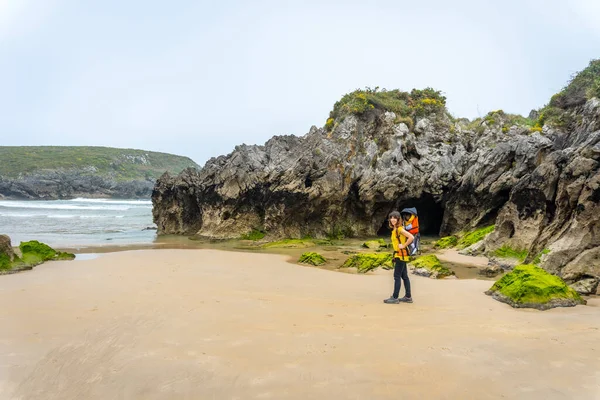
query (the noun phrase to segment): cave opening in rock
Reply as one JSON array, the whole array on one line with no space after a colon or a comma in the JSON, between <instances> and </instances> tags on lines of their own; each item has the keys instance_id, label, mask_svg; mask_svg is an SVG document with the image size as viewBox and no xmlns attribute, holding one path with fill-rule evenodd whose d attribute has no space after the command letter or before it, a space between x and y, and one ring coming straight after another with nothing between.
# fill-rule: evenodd
<instances>
[{"instance_id":1,"label":"cave opening in rock","mask_svg":"<svg viewBox=\"0 0 600 400\"><path fill-rule=\"evenodd\" d=\"M306 176L304 183L306 189L312 187L313 183L313 182L310 176Z\"/></svg>"},{"instance_id":2,"label":"cave opening in rock","mask_svg":"<svg viewBox=\"0 0 600 400\"><path fill-rule=\"evenodd\" d=\"M513 237L515 233L515 229L514 224L510 221L505 221L498 229L498 230L500 237L506 237L511 238Z\"/></svg>"},{"instance_id":3,"label":"cave opening in rock","mask_svg":"<svg viewBox=\"0 0 600 400\"><path fill-rule=\"evenodd\" d=\"M409 208L413 207L417 209L420 227L420 232L422 236L438 236L441 228L444 211L442 204L435 201L432 195L428 194L423 194L420 198L404 200L397 202L395 206L392 205L389 212L396 210L400 211L405 208ZM391 233L391 230L388 225L387 214L376 234L379 236L384 237L389 237Z\"/></svg>"},{"instance_id":4,"label":"cave opening in rock","mask_svg":"<svg viewBox=\"0 0 600 400\"><path fill-rule=\"evenodd\" d=\"M197 200L194 196L190 195L186 195L181 197L182 209L183 210L181 216L183 224L185 227L186 233L191 234L196 233L202 226L202 213L198 204Z\"/></svg>"}]
</instances>

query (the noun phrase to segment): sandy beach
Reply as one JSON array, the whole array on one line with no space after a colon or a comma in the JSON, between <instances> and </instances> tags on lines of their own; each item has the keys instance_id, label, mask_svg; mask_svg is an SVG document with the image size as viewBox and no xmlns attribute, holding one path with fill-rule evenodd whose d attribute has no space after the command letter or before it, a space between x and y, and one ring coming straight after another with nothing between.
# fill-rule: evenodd
<instances>
[{"instance_id":1,"label":"sandy beach","mask_svg":"<svg viewBox=\"0 0 600 400\"><path fill-rule=\"evenodd\" d=\"M291 264L286 256L203 250L143 250L104 254L91 260L47 263L28 272L0 277L0 399L439 399L600 399L600 300L591 298L587 306L546 311L515 310L482 294L492 283L480 280L433 280L411 275L415 304L386 305L381 302L391 293L392 271L382 271L366 275L346 274Z\"/></svg>"}]
</instances>

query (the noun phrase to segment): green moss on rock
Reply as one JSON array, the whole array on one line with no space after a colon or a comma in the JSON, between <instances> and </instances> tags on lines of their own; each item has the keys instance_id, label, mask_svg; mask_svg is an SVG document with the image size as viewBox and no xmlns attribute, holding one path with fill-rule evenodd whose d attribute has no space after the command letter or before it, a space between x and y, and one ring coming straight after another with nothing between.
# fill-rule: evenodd
<instances>
[{"instance_id":1,"label":"green moss on rock","mask_svg":"<svg viewBox=\"0 0 600 400\"><path fill-rule=\"evenodd\" d=\"M389 270L394 269L394 265L393 264L392 259L389 260L382 264L382 268L385 270Z\"/></svg>"},{"instance_id":2,"label":"green moss on rock","mask_svg":"<svg viewBox=\"0 0 600 400\"><path fill-rule=\"evenodd\" d=\"M304 248L313 247L317 244L311 239L285 239L283 240L267 243L262 246L265 248Z\"/></svg>"},{"instance_id":3,"label":"green moss on rock","mask_svg":"<svg viewBox=\"0 0 600 400\"><path fill-rule=\"evenodd\" d=\"M53 259L58 260L73 260L75 259L75 255L73 253L63 252L57 252L57 254L55 258Z\"/></svg>"},{"instance_id":4,"label":"green moss on rock","mask_svg":"<svg viewBox=\"0 0 600 400\"><path fill-rule=\"evenodd\" d=\"M22 262L28 265L37 265L49 260L71 260L75 258L75 255L71 253L59 252L44 243L35 240L33 241L23 242L19 245L22 255Z\"/></svg>"},{"instance_id":5,"label":"green moss on rock","mask_svg":"<svg viewBox=\"0 0 600 400\"><path fill-rule=\"evenodd\" d=\"M12 268L12 263L8 255L3 253L1 254L0 255L0 270L8 270Z\"/></svg>"},{"instance_id":6,"label":"green moss on rock","mask_svg":"<svg viewBox=\"0 0 600 400\"><path fill-rule=\"evenodd\" d=\"M508 273L495 283L486 293L497 300L508 304L516 308L532 308L544 310L556 307L568 307L586 303L577 292L568 286L560 277L550 274L541 268L537 266L529 264L523 264L515 267L512 272Z\"/></svg>"},{"instance_id":7,"label":"green moss on rock","mask_svg":"<svg viewBox=\"0 0 600 400\"><path fill-rule=\"evenodd\" d=\"M519 249L514 249L507 245L503 245L502 247L494 251L494 255L501 258L514 259L522 262L526 259L528 255L528 251L524 249L523 250Z\"/></svg>"},{"instance_id":8,"label":"green moss on rock","mask_svg":"<svg viewBox=\"0 0 600 400\"><path fill-rule=\"evenodd\" d=\"M248 233L241 236L240 239L243 240L248 240L257 241L263 239L266 235L267 234L263 231L258 229L254 229Z\"/></svg>"},{"instance_id":9,"label":"green moss on rock","mask_svg":"<svg viewBox=\"0 0 600 400\"><path fill-rule=\"evenodd\" d=\"M459 239L456 245L457 249L463 249L472 245L473 244L478 242L482 240L490 233L494 231L495 226L493 225L487 227L481 228L471 232L467 233Z\"/></svg>"},{"instance_id":10,"label":"green moss on rock","mask_svg":"<svg viewBox=\"0 0 600 400\"><path fill-rule=\"evenodd\" d=\"M455 275L454 271L441 264L440 260L434 255L424 255L411 262L411 264L414 268L413 273L418 275L430 277L435 279L439 279L450 276Z\"/></svg>"},{"instance_id":11,"label":"green moss on rock","mask_svg":"<svg viewBox=\"0 0 600 400\"><path fill-rule=\"evenodd\" d=\"M534 259L532 262L532 264L538 265L541 263L543 256L550 253L550 250L546 248L540 252Z\"/></svg>"},{"instance_id":12,"label":"green moss on rock","mask_svg":"<svg viewBox=\"0 0 600 400\"><path fill-rule=\"evenodd\" d=\"M373 240L367 241L362 244L362 247L371 249L372 250L377 250L381 248L387 248L387 245L384 239L380 239L376 240Z\"/></svg>"},{"instance_id":13,"label":"green moss on rock","mask_svg":"<svg viewBox=\"0 0 600 400\"><path fill-rule=\"evenodd\" d=\"M318 246L331 246L335 243L328 239L315 239L308 237L300 239L285 239L277 241L267 243L261 246L264 248L276 248L297 249L313 247Z\"/></svg>"},{"instance_id":14,"label":"green moss on rock","mask_svg":"<svg viewBox=\"0 0 600 400\"><path fill-rule=\"evenodd\" d=\"M307 252L302 254L299 260L299 263L310 264L316 266L322 265L322 264L326 263L326 259L321 255L319 253L313 252Z\"/></svg>"},{"instance_id":15,"label":"green moss on rock","mask_svg":"<svg viewBox=\"0 0 600 400\"><path fill-rule=\"evenodd\" d=\"M392 255L388 253L359 253L349 258L340 268L357 268L358 273L365 273L369 271L373 270L385 264L389 265L392 259Z\"/></svg>"},{"instance_id":16,"label":"green moss on rock","mask_svg":"<svg viewBox=\"0 0 600 400\"><path fill-rule=\"evenodd\" d=\"M444 249L448 248L453 247L458 243L458 237L454 236L447 236L441 238L435 242L434 247L440 249Z\"/></svg>"}]
</instances>

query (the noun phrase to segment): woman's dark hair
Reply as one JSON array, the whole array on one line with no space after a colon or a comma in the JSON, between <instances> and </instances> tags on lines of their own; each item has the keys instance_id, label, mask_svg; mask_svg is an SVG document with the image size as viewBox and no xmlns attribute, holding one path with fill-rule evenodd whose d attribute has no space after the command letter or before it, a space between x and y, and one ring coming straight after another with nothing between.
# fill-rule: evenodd
<instances>
[{"instance_id":1,"label":"woman's dark hair","mask_svg":"<svg viewBox=\"0 0 600 400\"><path fill-rule=\"evenodd\" d=\"M399 221L401 221L402 220L400 212L396 211L393 211L389 214L388 219L389 228L394 229L395 227L396 226L392 226L391 222L389 221L391 218L395 218Z\"/></svg>"}]
</instances>

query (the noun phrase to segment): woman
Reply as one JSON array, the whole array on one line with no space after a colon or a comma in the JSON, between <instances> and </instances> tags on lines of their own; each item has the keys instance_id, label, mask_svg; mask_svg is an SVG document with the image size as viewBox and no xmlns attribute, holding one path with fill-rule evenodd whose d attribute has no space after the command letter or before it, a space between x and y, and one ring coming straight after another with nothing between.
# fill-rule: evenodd
<instances>
[{"instance_id":1,"label":"woman","mask_svg":"<svg viewBox=\"0 0 600 400\"><path fill-rule=\"evenodd\" d=\"M383 302L387 304L397 304L401 302L412 303L410 283L407 270L407 261L409 261L409 256L407 248L414 240L414 236L405 230L403 226L400 213L398 211L394 211L389 214L389 225L392 230L391 238L394 251L393 261L394 267L394 290L392 296ZM404 282L405 290L405 297L398 299L402 280Z\"/></svg>"}]
</instances>

